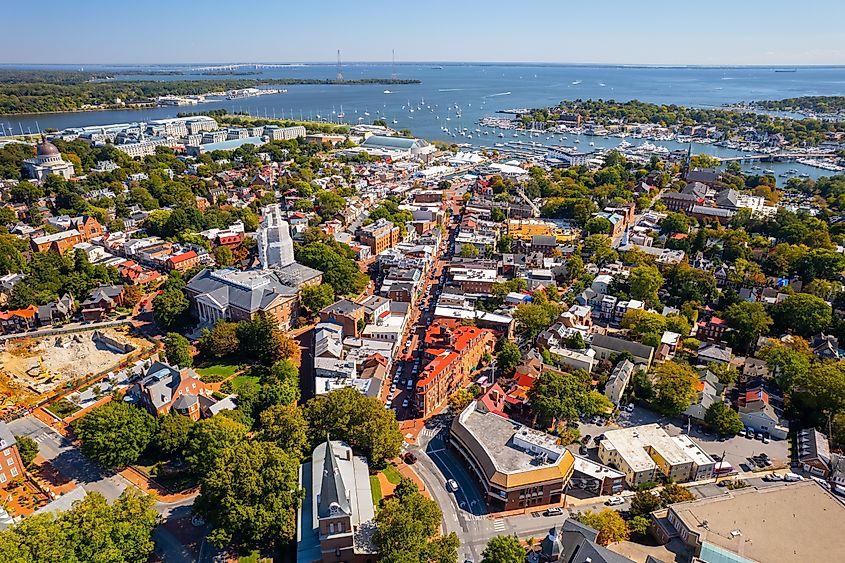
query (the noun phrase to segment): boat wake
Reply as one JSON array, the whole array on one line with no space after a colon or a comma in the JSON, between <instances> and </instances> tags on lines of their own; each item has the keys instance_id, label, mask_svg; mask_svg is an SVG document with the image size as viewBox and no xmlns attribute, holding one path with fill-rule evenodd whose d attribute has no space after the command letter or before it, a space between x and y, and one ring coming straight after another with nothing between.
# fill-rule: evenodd
<instances>
[{"instance_id":1,"label":"boat wake","mask_svg":"<svg viewBox=\"0 0 845 563\"><path fill-rule=\"evenodd\" d=\"M462 91L465 89L461 88L443 88L445 89L440 89L437 91L442 92L449 92Z\"/></svg>"},{"instance_id":2,"label":"boat wake","mask_svg":"<svg viewBox=\"0 0 845 563\"><path fill-rule=\"evenodd\" d=\"M505 92L504 92L493 94L489 94L491 95L484 96L485 98L496 97L502 96L511 95L511 92L509 91Z\"/></svg>"}]
</instances>

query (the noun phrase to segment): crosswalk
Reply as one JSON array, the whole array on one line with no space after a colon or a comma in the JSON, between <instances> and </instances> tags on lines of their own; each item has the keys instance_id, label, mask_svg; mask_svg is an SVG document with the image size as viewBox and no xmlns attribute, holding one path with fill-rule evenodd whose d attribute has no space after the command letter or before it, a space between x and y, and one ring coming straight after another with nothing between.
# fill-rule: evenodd
<instances>
[{"instance_id":1,"label":"crosswalk","mask_svg":"<svg viewBox=\"0 0 845 563\"><path fill-rule=\"evenodd\" d=\"M494 530L497 532L501 532L505 531L506 527L505 522L503 519L498 519L494 521Z\"/></svg>"},{"instance_id":2,"label":"crosswalk","mask_svg":"<svg viewBox=\"0 0 845 563\"><path fill-rule=\"evenodd\" d=\"M442 431L442 427L436 427L434 428L425 428L421 430L420 435L426 437L433 437L438 435Z\"/></svg>"}]
</instances>

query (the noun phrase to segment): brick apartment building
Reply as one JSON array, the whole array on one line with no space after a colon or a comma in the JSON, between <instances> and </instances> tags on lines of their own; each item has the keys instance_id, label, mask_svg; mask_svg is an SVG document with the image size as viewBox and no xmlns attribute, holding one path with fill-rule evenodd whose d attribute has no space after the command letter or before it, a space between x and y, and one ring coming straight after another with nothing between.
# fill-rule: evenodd
<instances>
[{"instance_id":1,"label":"brick apartment building","mask_svg":"<svg viewBox=\"0 0 845 563\"><path fill-rule=\"evenodd\" d=\"M380 219L375 222L361 228L359 236L361 243L370 247L373 255L376 255L384 251L397 245L400 241L400 229L391 222L385 219Z\"/></svg>"},{"instance_id":2,"label":"brick apartment building","mask_svg":"<svg viewBox=\"0 0 845 563\"><path fill-rule=\"evenodd\" d=\"M421 416L427 416L444 404L452 393L466 384L470 375L479 363L484 353L492 353L496 339L493 331L469 326L450 328L445 324L432 324L425 337L425 357L429 362L420 374L416 389L416 408Z\"/></svg>"},{"instance_id":3,"label":"brick apartment building","mask_svg":"<svg viewBox=\"0 0 845 563\"><path fill-rule=\"evenodd\" d=\"M15 438L5 422L0 421L0 488L6 488L10 481L24 475L24 466L17 447Z\"/></svg>"}]
</instances>

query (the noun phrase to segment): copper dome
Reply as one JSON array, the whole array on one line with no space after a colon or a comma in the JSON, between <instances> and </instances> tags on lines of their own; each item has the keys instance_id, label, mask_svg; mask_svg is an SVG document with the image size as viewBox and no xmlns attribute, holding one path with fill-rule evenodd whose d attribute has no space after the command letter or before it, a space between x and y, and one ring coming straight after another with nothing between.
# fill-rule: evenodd
<instances>
[{"instance_id":1,"label":"copper dome","mask_svg":"<svg viewBox=\"0 0 845 563\"><path fill-rule=\"evenodd\" d=\"M38 156L60 156L60 152L58 148L53 144L48 141L42 136L42 140L36 146Z\"/></svg>"}]
</instances>

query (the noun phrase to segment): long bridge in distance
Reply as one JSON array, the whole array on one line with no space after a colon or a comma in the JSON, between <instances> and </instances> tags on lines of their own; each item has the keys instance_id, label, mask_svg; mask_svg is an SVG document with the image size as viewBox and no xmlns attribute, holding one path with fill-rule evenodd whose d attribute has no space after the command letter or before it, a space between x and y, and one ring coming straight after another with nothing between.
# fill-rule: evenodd
<instances>
[{"instance_id":1,"label":"long bridge in distance","mask_svg":"<svg viewBox=\"0 0 845 563\"><path fill-rule=\"evenodd\" d=\"M784 152L780 153L762 154L722 157L718 157L721 162L729 162L736 161L740 162L751 161L767 161L765 162L795 160L801 158L834 158L837 156L829 152L808 153L808 152L795 153Z\"/></svg>"}]
</instances>

